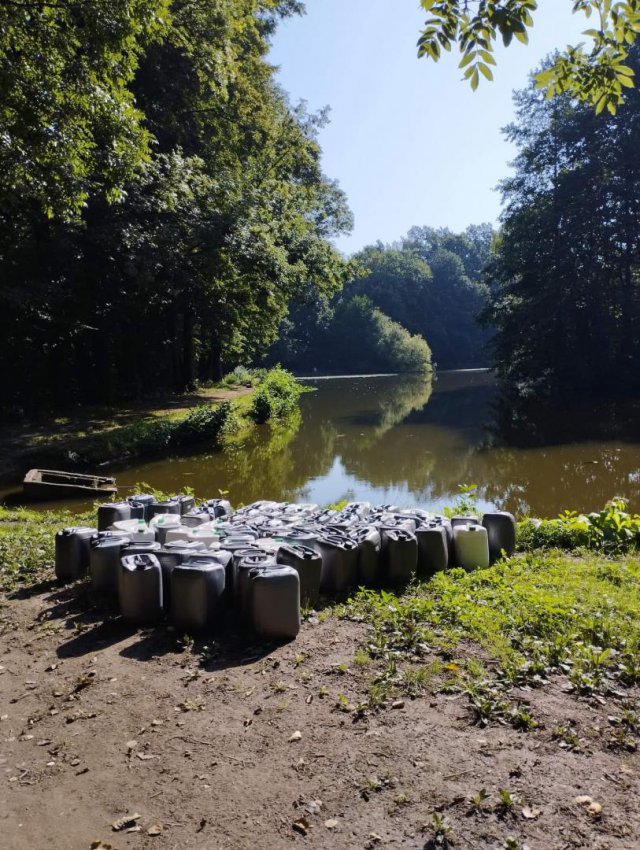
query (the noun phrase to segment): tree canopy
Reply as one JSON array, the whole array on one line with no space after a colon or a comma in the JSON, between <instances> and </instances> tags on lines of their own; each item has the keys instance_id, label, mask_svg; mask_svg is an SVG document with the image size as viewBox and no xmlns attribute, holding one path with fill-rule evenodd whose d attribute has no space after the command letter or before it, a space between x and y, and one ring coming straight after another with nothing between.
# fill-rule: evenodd
<instances>
[{"instance_id":1,"label":"tree canopy","mask_svg":"<svg viewBox=\"0 0 640 850\"><path fill-rule=\"evenodd\" d=\"M166 4L141 0L60 0L53 4L15 1L4 21L24 23L25 55L12 34L3 30L9 63L0 70L0 158L0 334L5 342L0 353L0 387L7 405L30 409L57 407L76 401L111 402L160 389L180 390L219 375L221 368L259 356L275 339L290 302L307 286L329 299L341 288L349 267L328 240L352 227L344 193L322 172L318 131L327 117L292 105L274 81L274 70L265 59L278 18L296 11L300 5L290 0L169 0ZM51 66L52 82L38 87L35 70L19 71L30 55ZM104 106L82 63L117 88ZM79 98L76 108L65 101L68 86ZM27 26L31 9L38 22L34 29ZM130 141L129 155L120 147L120 138ZM118 24L137 15L137 23Z\"/></svg>"},{"instance_id":2,"label":"tree canopy","mask_svg":"<svg viewBox=\"0 0 640 850\"><path fill-rule=\"evenodd\" d=\"M475 317L487 304L488 289L482 278L483 270L489 260L494 231L490 225L469 226L463 233L454 233L445 228L413 227L400 243L390 245L378 244L365 248L354 257L343 293L329 300L314 288L305 288L293 302L290 314L282 323L279 338L270 355L271 361L281 361L294 370L319 369L344 372L352 368L363 370L365 360L369 369L404 371L402 357L387 358L385 367L380 365L372 345L364 344L368 332L354 333L349 324L356 314L373 327L372 310L378 309L377 326L380 334L390 320L406 334L395 350L407 349L406 363L411 359L408 353L418 339L427 340L437 366L449 368L487 365L489 355L483 350L490 333L479 328Z\"/></svg>"},{"instance_id":3,"label":"tree canopy","mask_svg":"<svg viewBox=\"0 0 640 850\"><path fill-rule=\"evenodd\" d=\"M484 319L496 329L493 343L498 370L512 397L529 398L537 405L543 397L555 401L576 393L586 396L633 394L640 386L640 92L631 90L626 107L615 116L595 117L593 110L565 97L550 104L532 87L516 95L517 117L506 134L519 148L514 175L501 184L505 205L495 256L490 268L491 302ZM640 54L635 47L630 59L636 72L640 69Z\"/></svg>"},{"instance_id":4,"label":"tree canopy","mask_svg":"<svg viewBox=\"0 0 640 850\"><path fill-rule=\"evenodd\" d=\"M557 54L553 62L536 75L536 85L550 97L562 94L569 94L592 104L598 113L606 108L612 115L623 101L626 91L634 86L634 69L628 61L629 50L640 32L640 0L562 0L571 3L573 13L584 13L590 25L583 34L592 41L589 49L582 43ZM448 51L457 46L461 55L459 66L473 89L477 89L481 77L493 80L494 50L498 37L507 47L514 39L526 44L538 5L537 0L421 0L421 5L429 15L418 42L418 54L438 61L443 49Z\"/></svg>"}]
</instances>

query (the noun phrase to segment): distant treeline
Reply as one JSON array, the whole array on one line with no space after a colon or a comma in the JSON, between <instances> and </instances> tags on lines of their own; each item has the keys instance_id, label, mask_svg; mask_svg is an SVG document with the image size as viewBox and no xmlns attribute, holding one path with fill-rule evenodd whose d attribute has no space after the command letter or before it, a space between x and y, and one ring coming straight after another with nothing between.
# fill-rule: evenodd
<instances>
[{"instance_id":1,"label":"distant treeline","mask_svg":"<svg viewBox=\"0 0 640 850\"><path fill-rule=\"evenodd\" d=\"M426 351L420 343L426 341L438 366L444 368L468 367L488 365L489 356L485 348L491 332L480 328L476 317L487 304L489 289L483 278L483 270L489 262L494 231L489 224L468 227L462 234L428 227L414 227L400 243L386 246L381 243L365 248L352 259L352 277L342 292L331 300L309 287L293 305L282 324L279 339L270 352L270 359L298 371L421 371L426 361ZM383 344L389 335L382 329L394 326L393 344ZM365 314L371 316L370 333L365 327ZM374 315L379 325L379 330L373 331Z\"/></svg>"}]
</instances>

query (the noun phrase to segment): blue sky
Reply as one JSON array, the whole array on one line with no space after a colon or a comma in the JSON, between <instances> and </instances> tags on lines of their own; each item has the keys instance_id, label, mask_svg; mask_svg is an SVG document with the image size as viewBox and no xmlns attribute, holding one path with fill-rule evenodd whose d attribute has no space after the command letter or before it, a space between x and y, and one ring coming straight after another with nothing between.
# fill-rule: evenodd
<instances>
[{"instance_id":1,"label":"blue sky","mask_svg":"<svg viewBox=\"0 0 640 850\"><path fill-rule=\"evenodd\" d=\"M528 46L513 43L509 49L498 48L494 83L483 81L475 94L461 79L455 54L445 54L438 64L416 58L415 44L425 17L416 0L307 0L307 15L284 22L274 39L270 61L279 66L278 80L295 102L304 98L312 111L327 105L331 107L331 124L321 132L324 172L340 181L356 218L352 236L339 238L338 247L348 254L379 239L387 243L400 237L413 225L447 226L460 231L471 223L496 222L500 209L500 198L494 187L508 172L514 152L499 130L513 118L512 91L526 86L529 72L552 50L580 40L580 34L588 25L583 15L571 15L571 0L541 0Z\"/></svg>"}]
</instances>

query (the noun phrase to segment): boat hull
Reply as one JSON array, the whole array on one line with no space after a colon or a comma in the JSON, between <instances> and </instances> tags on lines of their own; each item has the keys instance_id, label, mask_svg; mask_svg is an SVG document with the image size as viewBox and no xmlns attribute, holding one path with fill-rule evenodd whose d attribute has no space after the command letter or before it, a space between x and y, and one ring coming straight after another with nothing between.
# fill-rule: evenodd
<instances>
[{"instance_id":1,"label":"boat hull","mask_svg":"<svg viewBox=\"0 0 640 850\"><path fill-rule=\"evenodd\" d=\"M117 493L117 487L113 478L78 474L52 470L29 470L23 482L23 491L26 498L33 501L40 500L78 498L108 497Z\"/></svg>"}]
</instances>

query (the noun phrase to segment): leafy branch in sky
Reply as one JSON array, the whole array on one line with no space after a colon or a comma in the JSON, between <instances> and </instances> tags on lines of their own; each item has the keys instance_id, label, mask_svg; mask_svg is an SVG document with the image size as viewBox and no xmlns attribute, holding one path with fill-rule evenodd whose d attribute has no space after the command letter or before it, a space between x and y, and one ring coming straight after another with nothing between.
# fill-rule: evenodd
<instances>
[{"instance_id":1,"label":"leafy branch in sky","mask_svg":"<svg viewBox=\"0 0 640 850\"><path fill-rule=\"evenodd\" d=\"M565 93L593 105L597 114L607 109L612 115L623 101L625 90L634 86L634 72L627 62L629 49L640 32L640 0L570 0L573 13L582 12L593 26L582 33L591 40L590 48L583 43L568 47L557 55L550 66L535 76L536 85L550 97ZM528 44L528 33L534 23L533 17L538 7L537 0L421 0L421 5L429 15L418 42L418 55L438 61L442 51L457 47L462 55L459 65L474 91L482 78L493 80L494 52L497 37L501 38L505 46L509 46L514 38L524 44Z\"/></svg>"}]
</instances>

